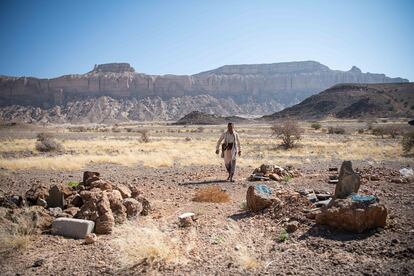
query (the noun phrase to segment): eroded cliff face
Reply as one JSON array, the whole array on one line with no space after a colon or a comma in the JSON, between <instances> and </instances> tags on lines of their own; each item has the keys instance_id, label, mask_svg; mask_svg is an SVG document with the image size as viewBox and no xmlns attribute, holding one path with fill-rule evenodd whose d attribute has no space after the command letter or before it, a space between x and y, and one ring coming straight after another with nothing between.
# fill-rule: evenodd
<instances>
[{"instance_id":1,"label":"eroded cliff face","mask_svg":"<svg viewBox=\"0 0 414 276\"><path fill-rule=\"evenodd\" d=\"M224 99L233 101L239 107L240 111L250 115L268 114L299 102L309 96L339 83L365 83L408 82L400 78L390 78L382 74L363 73L355 67L348 71L331 70L326 66L314 61L250 65L228 65L212 70L189 76L185 75L167 75L157 76L138 73L127 63L119 63L96 65L93 70L85 74L67 75L51 79L41 79L26 77L0 77L0 106L7 106L18 105L36 107L46 110L57 106L64 107L69 103L107 96L117 100L140 100L157 97L163 101L188 96L208 95L220 101ZM269 111L269 103L274 109Z\"/></svg>"}]
</instances>

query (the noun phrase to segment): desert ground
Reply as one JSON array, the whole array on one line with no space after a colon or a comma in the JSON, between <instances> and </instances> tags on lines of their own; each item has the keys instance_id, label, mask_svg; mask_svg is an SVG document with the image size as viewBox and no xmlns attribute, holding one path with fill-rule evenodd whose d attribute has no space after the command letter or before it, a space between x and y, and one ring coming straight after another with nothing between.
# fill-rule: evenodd
<instances>
[{"instance_id":1,"label":"desert ground","mask_svg":"<svg viewBox=\"0 0 414 276\"><path fill-rule=\"evenodd\" d=\"M23 195L33 184L40 183L48 186L82 180L83 171L97 171L107 180L138 188L152 204L149 214L115 226L111 235L98 235L96 243L86 245L83 240L71 239L45 232L37 235L30 230L30 225L18 223L13 231L1 227L0 264L2 275L131 275L135 274L200 275L268 274L311 275L414 275L414 187L412 182L395 183L389 179L399 175L399 169L414 166L412 154L404 154L401 145L401 136L373 135L366 121L350 120L323 120L320 129L311 128L312 122L299 122L304 132L296 147L287 150L279 146L280 142L272 133L268 123L235 125L241 139L242 155L237 160L235 183L227 182L222 159L215 154L215 143L226 126L178 126L165 123L102 125L34 125L12 124L2 125L0 131L0 195ZM375 195L388 209L387 226L356 234L317 224L303 213L307 204L285 204L280 211L268 210L253 212L246 210L246 192L248 187L257 183L247 180L254 169L262 164L269 164L293 167L300 172L300 176L276 181L259 181L273 190L295 191L310 189L333 193L335 185L329 183L329 167L340 167L343 160L352 160L354 169L363 177L359 193ZM193 200L197 193L210 186L218 186L230 198L225 203L197 202ZM58 151L41 152L36 149L36 135L49 132L62 146ZM394 125L402 129L411 127L403 120L377 119L373 127ZM197 219L188 227L180 227L177 216L186 212L194 212ZM297 231L287 234L284 230L290 220L300 221ZM345 134L328 134L328 127L344 128ZM143 141L142 131L147 134L148 141Z\"/></svg>"}]
</instances>

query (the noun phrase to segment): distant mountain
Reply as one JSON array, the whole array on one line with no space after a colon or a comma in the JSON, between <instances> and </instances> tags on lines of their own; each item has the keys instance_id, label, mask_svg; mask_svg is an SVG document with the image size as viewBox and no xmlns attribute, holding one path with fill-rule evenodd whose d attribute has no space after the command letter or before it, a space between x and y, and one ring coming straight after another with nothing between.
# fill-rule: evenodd
<instances>
[{"instance_id":1,"label":"distant mountain","mask_svg":"<svg viewBox=\"0 0 414 276\"><path fill-rule=\"evenodd\" d=\"M213 114L210 114L198 111L193 111L177 121L173 124L180 125L212 125L225 124L230 122L237 123L243 122L247 122L249 120L244 118L235 116L224 117Z\"/></svg>"},{"instance_id":2,"label":"distant mountain","mask_svg":"<svg viewBox=\"0 0 414 276\"><path fill-rule=\"evenodd\" d=\"M409 83L371 84L342 84L336 85L316 95L310 97L298 104L268 116L264 116L263 119L270 120L281 118L314 119L320 119L330 116L338 118L353 118L376 117L414 117L414 83Z\"/></svg>"},{"instance_id":3,"label":"distant mountain","mask_svg":"<svg viewBox=\"0 0 414 276\"><path fill-rule=\"evenodd\" d=\"M85 74L67 75L51 79L41 79L29 77L14 77L0 76L0 112L2 120L23 117L27 120L36 121L43 120L53 122L63 120L69 122L87 121L92 118L96 122L105 121L107 117L111 120L177 120L192 110L211 111L218 115L258 115L269 114L295 104L308 97L338 83L378 83L409 82L405 79L388 77L383 74L362 73L356 66L347 71L331 70L326 66L314 61L301 61L267 64L245 65L226 65L216 69L192 75L149 75L137 72L127 63L115 63L95 65L94 69ZM105 111L98 109L105 101ZM100 114L91 114L95 112L105 112Z\"/></svg>"}]
</instances>

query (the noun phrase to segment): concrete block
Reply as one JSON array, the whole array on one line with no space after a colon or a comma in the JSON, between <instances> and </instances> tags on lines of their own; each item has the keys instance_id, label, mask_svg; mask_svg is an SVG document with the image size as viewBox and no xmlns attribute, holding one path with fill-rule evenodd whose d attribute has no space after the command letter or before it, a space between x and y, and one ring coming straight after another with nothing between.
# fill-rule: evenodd
<instances>
[{"instance_id":1,"label":"concrete block","mask_svg":"<svg viewBox=\"0 0 414 276\"><path fill-rule=\"evenodd\" d=\"M67 218L58 218L53 221L52 226L52 233L58 235L79 239L83 239L87 234L92 233L95 225L93 221L81 219Z\"/></svg>"}]
</instances>

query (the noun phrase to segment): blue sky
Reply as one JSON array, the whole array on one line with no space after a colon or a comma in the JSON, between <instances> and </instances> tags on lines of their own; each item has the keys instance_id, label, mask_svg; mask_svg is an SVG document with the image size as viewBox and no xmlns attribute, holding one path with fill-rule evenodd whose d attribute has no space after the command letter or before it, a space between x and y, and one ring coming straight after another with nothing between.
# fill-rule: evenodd
<instances>
[{"instance_id":1,"label":"blue sky","mask_svg":"<svg viewBox=\"0 0 414 276\"><path fill-rule=\"evenodd\" d=\"M177 1L95 1L65 0L52 1L40 0L34 1L0 0L0 75L52 77L73 73L83 73L91 70L94 64L113 62L130 62L136 71L151 74L192 74L212 69L227 64L267 63L304 60L317 60L333 69L348 70L355 64L364 72L379 72L394 77L399 76L414 80L414 1L374 1L370 0L322 1L313 0L257 1L229 0Z\"/></svg>"}]
</instances>

